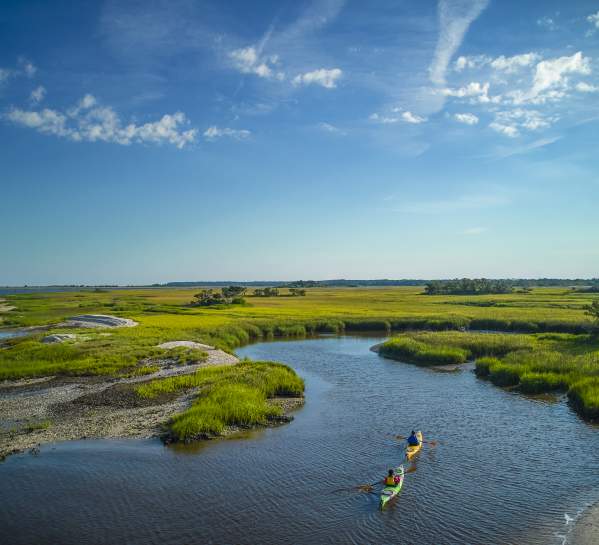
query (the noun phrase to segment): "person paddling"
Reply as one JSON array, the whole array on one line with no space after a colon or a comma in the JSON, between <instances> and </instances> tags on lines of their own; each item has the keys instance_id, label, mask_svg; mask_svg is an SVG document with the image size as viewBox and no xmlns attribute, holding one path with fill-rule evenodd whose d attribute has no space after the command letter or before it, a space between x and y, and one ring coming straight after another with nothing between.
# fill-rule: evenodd
<instances>
[{"instance_id":1,"label":"person paddling","mask_svg":"<svg viewBox=\"0 0 599 545\"><path fill-rule=\"evenodd\" d=\"M408 437L407 442L409 446L417 446L421 443L416 435L416 432L413 430L412 429L411 435Z\"/></svg>"},{"instance_id":2,"label":"person paddling","mask_svg":"<svg viewBox=\"0 0 599 545\"><path fill-rule=\"evenodd\" d=\"M396 486L401 479L400 475L396 475L393 469L389 469L388 474L384 480L384 485L387 486Z\"/></svg>"}]
</instances>

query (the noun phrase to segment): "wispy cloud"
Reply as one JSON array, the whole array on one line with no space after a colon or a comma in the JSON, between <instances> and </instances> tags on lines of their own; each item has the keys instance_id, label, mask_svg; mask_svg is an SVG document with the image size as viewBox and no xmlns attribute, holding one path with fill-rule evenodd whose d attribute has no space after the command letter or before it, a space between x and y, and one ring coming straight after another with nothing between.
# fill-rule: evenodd
<instances>
[{"instance_id":1,"label":"wispy cloud","mask_svg":"<svg viewBox=\"0 0 599 545\"><path fill-rule=\"evenodd\" d=\"M375 112L369 116L369 119L378 123L385 124L392 124L402 122L412 124L419 124L427 122L427 118L420 116L409 111L403 111L399 108L392 108L392 115L384 115Z\"/></svg>"},{"instance_id":2,"label":"wispy cloud","mask_svg":"<svg viewBox=\"0 0 599 545\"><path fill-rule=\"evenodd\" d=\"M220 138L225 137L241 140L247 139L251 134L250 130L242 129L235 129L226 127L222 128L216 126L212 126L204 131L203 135L206 140L213 141Z\"/></svg>"},{"instance_id":3,"label":"wispy cloud","mask_svg":"<svg viewBox=\"0 0 599 545\"><path fill-rule=\"evenodd\" d=\"M452 212L464 210L484 208L508 204L509 200L505 197L501 195L493 194L486 195L464 195L453 199L424 201L405 203L396 208L396 211L407 213L426 214L434 214L448 212Z\"/></svg>"},{"instance_id":4,"label":"wispy cloud","mask_svg":"<svg viewBox=\"0 0 599 545\"><path fill-rule=\"evenodd\" d=\"M475 115L471 113L457 113L453 116L456 121L457 121L464 124L470 125L474 125L478 124L479 120L479 118Z\"/></svg>"},{"instance_id":5,"label":"wispy cloud","mask_svg":"<svg viewBox=\"0 0 599 545\"><path fill-rule=\"evenodd\" d=\"M489 157L495 159L501 159L513 156L526 154L553 144L560 140L562 136L556 136L554 137L542 138L527 144L508 148L499 148Z\"/></svg>"},{"instance_id":6,"label":"wispy cloud","mask_svg":"<svg viewBox=\"0 0 599 545\"><path fill-rule=\"evenodd\" d=\"M37 67L30 61L27 58L20 56L17 60L16 66L11 68L0 68L0 84L7 81L12 78L25 77L30 79L34 77L37 71Z\"/></svg>"},{"instance_id":7,"label":"wispy cloud","mask_svg":"<svg viewBox=\"0 0 599 545\"><path fill-rule=\"evenodd\" d=\"M511 110L501 111L495 112L495 120L489 125L492 129L509 137L517 137L521 130L536 131L550 127L554 123L560 118L555 115L545 115L537 110L528 110L520 108Z\"/></svg>"},{"instance_id":8,"label":"wispy cloud","mask_svg":"<svg viewBox=\"0 0 599 545\"><path fill-rule=\"evenodd\" d=\"M439 85L444 85L447 68L453 56L460 46L469 27L488 5L488 0L439 0L438 7L438 13L440 28L440 33L430 70L430 78L433 83Z\"/></svg>"},{"instance_id":9,"label":"wispy cloud","mask_svg":"<svg viewBox=\"0 0 599 545\"><path fill-rule=\"evenodd\" d=\"M189 123L185 115L181 112L164 115L157 121L138 125L134 123L123 125L119 117L111 107L98 105L96 99L91 95L86 95L73 107L64 112L48 108L37 111L13 108L2 117L15 124L34 129L41 133L67 138L74 141L85 141L92 142L101 141L125 145L133 143L170 143L181 149L195 140L197 130L193 128L184 131L183 127Z\"/></svg>"},{"instance_id":10,"label":"wispy cloud","mask_svg":"<svg viewBox=\"0 0 599 545\"><path fill-rule=\"evenodd\" d=\"M599 29L599 9L596 13L590 15L585 19L595 28L592 30Z\"/></svg>"},{"instance_id":11,"label":"wispy cloud","mask_svg":"<svg viewBox=\"0 0 599 545\"><path fill-rule=\"evenodd\" d=\"M554 17L546 16L544 16L536 20L537 25L546 29L552 31L556 30L558 27L557 23Z\"/></svg>"},{"instance_id":12,"label":"wispy cloud","mask_svg":"<svg viewBox=\"0 0 599 545\"><path fill-rule=\"evenodd\" d=\"M342 135L346 135L347 133L343 130L329 123L325 122L320 122L318 125L319 129L326 132Z\"/></svg>"},{"instance_id":13,"label":"wispy cloud","mask_svg":"<svg viewBox=\"0 0 599 545\"><path fill-rule=\"evenodd\" d=\"M46 90L45 87L40 85L30 93L30 100L36 104L41 102L44 98L46 94Z\"/></svg>"}]
</instances>

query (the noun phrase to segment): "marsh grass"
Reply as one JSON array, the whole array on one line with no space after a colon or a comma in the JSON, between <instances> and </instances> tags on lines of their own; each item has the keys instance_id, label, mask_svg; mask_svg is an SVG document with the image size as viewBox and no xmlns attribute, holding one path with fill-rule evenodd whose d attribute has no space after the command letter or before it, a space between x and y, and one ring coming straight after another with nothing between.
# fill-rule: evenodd
<instances>
[{"instance_id":1,"label":"marsh grass","mask_svg":"<svg viewBox=\"0 0 599 545\"><path fill-rule=\"evenodd\" d=\"M466 350L450 346L432 345L407 337L396 337L381 345L379 349L379 354L391 358L427 366L436 365L458 364L466 362L470 352Z\"/></svg>"},{"instance_id":2,"label":"marsh grass","mask_svg":"<svg viewBox=\"0 0 599 545\"><path fill-rule=\"evenodd\" d=\"M422 365L434 365L457 364L463 363L472 358L486 356L500 356L516 350L532 350L535 339L528 335L485 334L465 332L448 331L450 332L413 332L401 334L392 338L381 345L379 351L381 355L395 359L402 359L407 362Z\"/></svg>"},{"instance_id":3,"label":"marsh grass","mask_svg":"<svg viewBox=\"0 0 599 545\"><path fill-rule=\"evenodd\" d=\"M268 398L279 396L297 397L303 395L304 385L302 380L290 367L274 362L256 362L244 361L234 366L222 366L203 368L192 375L179 376L156 380L140 386L136 390L139 395L145 398L151 398L199 388L198 397L190 408L172 419L169 425L169 432L174 440L185 440L210 435L218 435L231 426L247 427L266 424L269 419L281 416L282 412L281 408L267 403Z\"/></svg>"},{"instance_id":4,"label":"marsh grass","mask_svg":"<svg viewBox=\"0 0 599 545\"><path fill-rule=\"evenodd\" d=\"M577 410L595 403L596 366L589 354L599 350L599 337L589 334L597 330L583 308L599 298L599 294L574 292L558 288L535 288L529 293L465 296L422 295L422 287L393 288L317 288L308 290L305 297L252 298L250 304L218 309L192 307L188 304L197 288L133 289L13 295L3 297L14 310L2 313L2 327L49 325L50 329L43 334L72 332L81 335L82 331L50 327L78 313L111 314L139 321L139 327L110 330L107 337L96 331L87 331L75 342L56 345L40 344L41 334L5 340L0 350L0 379L53 375L106 375L119 376L152 371L151 359L172 357L172 351L158 350L157 345L167 341L189 340L207 344L229 351L253 341L275 338L300 338L321 333L338 333L360 331L403 332L402 341L396 341L395 353L424 365L478 358L477 371L499 382L515 382L515 373L521 389L566 389ZM480 329L513 332L527 332L531 335L473 334ZM196 354L177 353L180 364L193 363ZM509 368L483 363L490 356Z\"/></svg>"}]
</instances>

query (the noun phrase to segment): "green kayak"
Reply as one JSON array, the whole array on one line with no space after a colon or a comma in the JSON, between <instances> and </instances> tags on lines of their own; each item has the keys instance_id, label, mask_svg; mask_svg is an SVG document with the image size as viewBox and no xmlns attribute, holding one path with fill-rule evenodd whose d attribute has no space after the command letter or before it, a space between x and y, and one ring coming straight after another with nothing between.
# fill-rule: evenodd
<instances>
[{"instance_id":1,"label":"green kayak","mask_svg":"<svg viewBox=\"0 0 599 545\"><path fill-rule=\"evenodd\" d=\"M404 476L404 469L403 465L402 465L395 469L396 475L400 477L398 483L394 486L385 486L382 491L380 495L380 509L383 510L387 503L397 496L401 489L403 484Z\"/></svg>"}]
</instances>

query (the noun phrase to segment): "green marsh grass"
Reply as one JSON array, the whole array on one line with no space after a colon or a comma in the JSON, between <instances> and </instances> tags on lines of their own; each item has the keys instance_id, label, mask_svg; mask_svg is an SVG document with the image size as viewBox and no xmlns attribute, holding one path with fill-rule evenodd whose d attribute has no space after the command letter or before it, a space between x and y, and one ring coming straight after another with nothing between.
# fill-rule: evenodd
<instances>
[{"instance_id":1,"label":"green marsh grass","mask_svg":"<svg viewBox=\"0 0 599 545\"><path fill-rule=\"evenodd\" d=\"M251 298L248 304L216 309L188 306L198 288L127 289L73 292L38 293L2 296L15 309L1 314L3 327L48 326L47 332L6 340L0 348L0 379L63 374L72 375L100 374L117 376L146 372L151 364L142 363L155 357L168 357L168 352L159 350L156 345L167 341L189 340L216 346L227 351L256 340L284 337L303 337L321 333L338 333L360 331L402 332L406 334L401 350L424 364L457 361L476 358L483 373L482 358L493 356L501 359L500 364L510 366L511 371L495 369L495 380L513 382L515 373L522 388L541 389L544 383L538 375L552 373L565 378L573 405L579 407L592 406L595 386L596 366L589 354L599 349L599 339L590 335L596 328L584 311L585 306L599 299L599 294L579 292L557 288L535 288L531 292L476 296L424 295L422 287L379 288L309 288L305 297L283 297ZM96 332L55 328L57 324L72 316L85 313L111 314L139 321L138 327L108 330L108 337ZM58 332L70 332L86 336L76 342L59 345L41 345L41 336ZM476 335L471 331L480 329L526 333L531 335ZM553 376L546 379L546 387L553 389L558 381ZM554 351L557 355L537 354ZM420 335L413 334L412 330L421 330ZM494 366L488 365L488 377Z\"/></svg>"},{"instance_id":2,"label":"green marsh grass","mask_svg":"<svg viewBox=\"0 0 599 545\"><path fill-rule=\"evenodd\" d=\"M202 368L192 375L179 376L156 380L138 387L136 391L142 397L153 398L163 395L198 388L199 392L196 400L189 409L174 417L169 424L169 430L172 437L177 440L186 440L208 435L218 435L231 426L247 427L266 424L272 418L281 416L282 409L267 402L268 398L279 396L298 397L304 393L304 382L290 367L274 362L254 362L244 361L234 366L222 366Z\"/></svg>"},{"instance_id":3,"label":"green marsh grass","mask_svg":"<svg viewBox=\"0 0 599 545\"><path fill-rule=\"evenodd\" d=\"M491 356L500 356L516 350L532 350L535 339L528 335L460 332L454 331L445 332L413 332L397 335L381 345L379 353L384 356L422 365L438 365L463 363L474 357Z\"/></svg>"}]
</instances>

